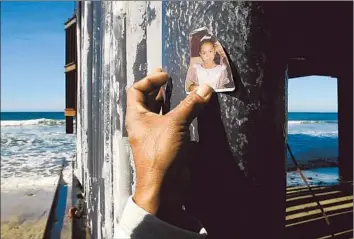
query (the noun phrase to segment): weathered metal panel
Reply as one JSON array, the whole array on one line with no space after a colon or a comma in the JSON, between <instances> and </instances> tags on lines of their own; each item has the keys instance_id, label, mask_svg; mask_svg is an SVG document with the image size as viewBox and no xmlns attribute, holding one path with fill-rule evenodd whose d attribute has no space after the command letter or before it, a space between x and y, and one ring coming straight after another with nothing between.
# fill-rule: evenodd
<instances>
[{"instance_id":1,"label":"weathered metal panel","mask_svg":"<svg viewBox=\"0 0 354 239\"><path fill-rule=\"evenodd\" d=\"M102 58L102 76L103 90L101 93L101 97L103 100L103 112L101 124L103 135L103 149L104 159L102 171L102 177L104 185L104 198L101 198L101 203L104 203L104 213L104 224L102 227L102 238L113 238L113 186L113 171L112 148L111 141L112 137L111 116L110 72L111 62L110 54L112 47L112 2L107 1L102 3L103 7L102 33L103 33L102 46L103 55Z\"/></svg>"},{"instance_id":2,"label":"weathered metal panel","mask_svg":"<svg viewBox=\"0 0 354 239\"><path fill-rule=\"evenodd\" d=\"M83 133L82 146L83 156L84 178L84 185L85 197L87 205L87 217L91 219L92 209L92 199L93 195L91 190L93 178L92 177L92 133L92 115L91 110L92 101L91 97L92 67L92 23L93 19L92 12L92 2L84 2L82 6L82 40L83 42L81 50L82 73L83 87L82 98L84 102L82 106L83 120L82 124L83 128ZM92 221L88 220L88 227L92 228Z\"/></svg>"},{"instance_id":3,"label":"weathered metal panel","mask_svg":"<svg viewBox=\"0 0 354 239\"><path fill-rule=\"evenodd\" d=\"M154 68L163 66L162 65L162 8L162 1L152 1L148 3L146 11L147 16L146 37L147 47L146 45L147 59L147 72L150 73Z\"/></svg>"},{"instance_id":4,"label":"weathered metal panel","mask_svg":"<svg viewBox=\"0 0 354 239\"><path fill-rule=\"evenodd\" d=\"M97 220L93 225L91 229L93 235L96 235L101 238L102 236L102 229L104 222L101 209L104 210L102 202L102 196L104 196L104 185L101 172L103 164L103 152L101 153L103 149L102 140L103 139L100 121L101 117L101 110L102 106L100 102L102 99L100 95L102 79L101 75L102 43L102 27L101 23L102 19L102 2L92 2L93 18L92 42L93 46L92 57L93 60L92 65L92 106L91 116L92 118L92 139L91 143L92 153L92 172L91 176L93 179L91 190L93 196L91 199L92 215L91 217Z\"/></svg>"},{"instance_id":5,"label":"weathered metal panel","mask_svg":"<svg viewBox=\"0 0 354 239\"><path fill-rule=\"evenodd\" d=\"M149 67L153 68L161 66L161 3L118 1L116 2L85 2L77 14L81 16L81 25L77 31L81 33L77 41L82 41L80 51L80 89L78 93L81 98L79 102L80 120L78 120L80 132L77 139L78 157L75 171L84 186L88 208L88 224L94 237L101 238L112 238L116 231L123 208L134 187L132 156L126 136L125 122L126 88L147 74L147 51L152 55L149 59ZM147 34L150 34L151 41L147 45ZM80 168L84 171L80 177Z\"/></svg>"},{"instance_id":6,"label":"weathered metal panel","mask_svg":"<svg viewBox=\"0 0 354 239\"><path fill-rule=\"evenodd\" d=\"M83 180L83 171L82 158L83 160L82 153L82 128L83 130L82 124L82 120L83 120L81 111L83 102L82 97L83 85L82 81L81 70L81 43L82 39L81 34L81 13L78 9L76 13L76 23L77 45L77 50L78 48L77 55L77 104L76 109L77 107L76 116L76 138L77 142L76 147L76 152L74 172L76 176L81 183ZM81 4L77 4L77 8L79 9Z\"/></svg>"},{"instance_id":7,"label":"weathered metal panel","mask_svg":"<svg viewBox=\"0 0 354 239\"><path fill-rule=\"evenodd\" d=\"M143 78L147 73L147 60L146 33L147 21L146 17L147 9L147 1L128 1L126 7L127 15L126 17L127 21L126 36L127 42L126 49L127 57L127 87L131 86L134 82Z\"/></svg>"},{"instance_id":8,"label":"weathered metal panel","mask_svg":"<svg viewBox=\"0 0 354 239\"><path fill-rule=\"evenodd\" d=\"M353 128L353 73L352 69L353 63L353 58L347 56L347 63L343 65L337 80L338 96L338 125L339 153L339 157L338 161L339 165L339 175L341 180L345 182L349 182L353 181L353 134L352 136Z\"/></svg>"},{"instance_id":9,"label":"weathered metal panel","mask_svg":"<svg viewBox=\"0 0 354 239\"><path fill-rule=\"evenodd\" d=\"M112 138L112 151L113 173L113 205L114 209L113 214L113 235L117 233L118 223L125 203L127 199L131 194L131 173L130 162L124 140L123 135L124 131L125 109L125 91L127 82L126 51L126 6L127 2L117 1L112 3L112 32L111 65L110 72L111 96L112 104L111 102Z\"/></svg>"},{"instance_id":10,"label":"weathered metal panel","mask_svg":"<svg viewBox=\"0 0 354 239\"><path fill-rule=\"evenodd\" d=\"M163 26L164 32L163 53L164 65L172 79L173 87L171 102L171 108L175 107L185 97L184 84L189 62L188 33L197 28L206 26L214 33L229 55L237 91L230 93L220 93L214 96L198 120L198 125L193 129L202 151L200 159L193 170L194 180L194 199L186 210L192 210L206 227L209 235L213 238L231 238L238 234L241 238L282 238L284 227L285 197L285 157L286 153L285 142L286 129L285 94L285 61L277 50L278 29L272 28L269 9L267 3L255 2L241 2L179 1L177 2L164 2Z\"/></svg>"}]
</instances>

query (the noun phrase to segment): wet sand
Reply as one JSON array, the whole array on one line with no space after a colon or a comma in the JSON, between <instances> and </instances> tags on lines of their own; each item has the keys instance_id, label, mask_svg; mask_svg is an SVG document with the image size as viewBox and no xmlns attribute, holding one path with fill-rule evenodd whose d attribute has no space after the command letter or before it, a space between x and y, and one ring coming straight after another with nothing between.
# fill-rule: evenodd
<instances>
[{"instance_id":1,"label":"wet sand","mask_svg":"<svg viewBox=\"0 0 354 239\"><path fill-rule=\"evenodd\" d=\"M302 170L303 173L307 180L310 185L320 185L325 186L334 185L339 183L339 174L338 167L328 167L324 168L318 168L307 170L309 169ZM300 186L305 185L305 184L301 177L299 173L295 171L288 171L287 174L287 186Z\"/></svg>"},{"instance_id":2,"label":"wet sand","mask_svg":"<svg viewBox=\"0 0 354 239\"><path fill-rule=\"evenodd\" d=\"M27 182L26 179L14 181L12 185L2 185L1 190L1 239L28 239L43 238L47 222L49 216L60 175L53 175L53 177L45 178L45 180L40 180L33 182ZM72 171L71 167L66 167L63 171L63 180L62 182L68 186L68 191L71 192ZM68 229L68 222L65 222L63 235L68 234L69 236L70 229ZM71 238L69 237L62 237L60 238Z\"/></svg>"},{"instance_id":3,"label":"wet sand","mask_svg":"<svg viewBox=\"0 0 354 239\"><path fill-rule=\"evenodd\" d=\"M1 239L13 239L42 238L50 211L56 187L54 186L50 188L42 189L35 188L31 190L28 189L18 190L11 192L1 191Z\"/></svg>"}]
</instances>

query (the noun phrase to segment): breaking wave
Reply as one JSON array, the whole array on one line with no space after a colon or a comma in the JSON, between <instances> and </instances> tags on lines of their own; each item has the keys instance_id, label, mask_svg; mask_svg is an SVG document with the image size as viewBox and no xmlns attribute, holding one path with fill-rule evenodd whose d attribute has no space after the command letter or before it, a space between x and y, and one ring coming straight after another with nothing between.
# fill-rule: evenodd
<instances>
[{"instance_id":1,"label":"breaking wave","mask_svg":"<svg viewBox=\"0 0 354 239\"><path fill-rule=\"evenodd\" d=\"M41 118L39 119L25 120L7 121L1 121L1 127L7 127L22 126L39 125L50 126L63 125L65 124L65 120L58 120Z\"/></svg>"},{"instance_id":2,"label":"breaking wave","mask_svg":"<svg viewBox=\"0 0 354 239\"><path fill-rule=\"evenodd\" d=\"M305 120L303 121L288 121L289 126L290 125L293 124L337 124L338 122L337 120L333 120L321 121Z\"/></svg>"}]
</instances>

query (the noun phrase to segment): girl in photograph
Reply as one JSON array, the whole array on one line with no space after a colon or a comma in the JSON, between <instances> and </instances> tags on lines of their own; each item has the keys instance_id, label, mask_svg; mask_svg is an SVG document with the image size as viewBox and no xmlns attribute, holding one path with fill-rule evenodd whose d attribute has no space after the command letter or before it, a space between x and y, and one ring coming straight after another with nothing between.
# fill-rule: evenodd
<instances>
[{"instance_id":1,"label":"girl in photograph","mask_svg":"<svg viewBox=\"0 0 354 239\"><path fill-rule=\"evenodd\" d=\"M226 84L227 84L231 81L228 77L227 65L225 64L226 58L225 52L219 42L212 40L212 37L207 35L203 37L200 41L199 48L199 55L202 60L202 63L191 64L188 71L186 81L186 91L189 92L194 90L198 86L204 83L208 84L215 90L220 89L224 89ZM217 53L220 57L220 64L218 64L214 61Z\"/></svg>"}]
</instances>

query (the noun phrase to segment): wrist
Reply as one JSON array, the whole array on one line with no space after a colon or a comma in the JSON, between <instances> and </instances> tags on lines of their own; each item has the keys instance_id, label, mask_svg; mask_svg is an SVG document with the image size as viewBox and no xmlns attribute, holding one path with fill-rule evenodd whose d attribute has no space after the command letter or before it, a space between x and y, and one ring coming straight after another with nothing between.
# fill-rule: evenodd
<instances>
[{"instance_id":1,"label":"wrist","mask_svg":"<svg viewBox=\"0 0 354 239\"><path fill-rule=\"evenodd\" d=\"M157 215L156 214L160 205L160 193L161 185L162 184L157 181L149 182L137 180L136 186L135 188L135 192L133 196L133 199L136 204L143 209L153 215Z\"/></svg>"}]
</instances>

